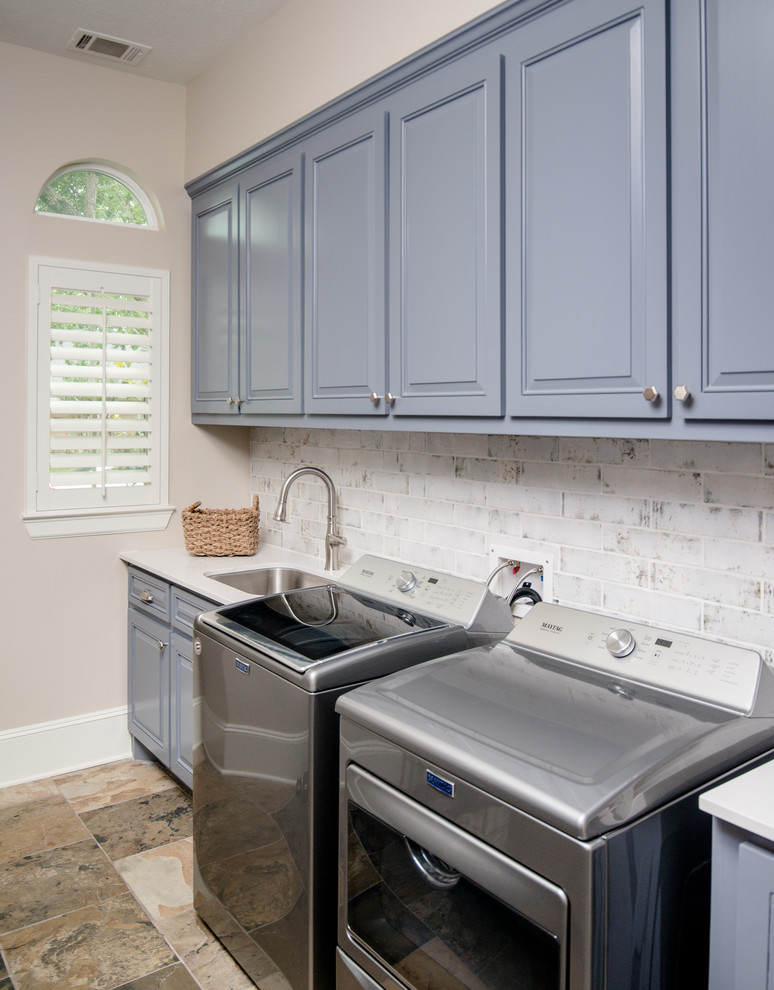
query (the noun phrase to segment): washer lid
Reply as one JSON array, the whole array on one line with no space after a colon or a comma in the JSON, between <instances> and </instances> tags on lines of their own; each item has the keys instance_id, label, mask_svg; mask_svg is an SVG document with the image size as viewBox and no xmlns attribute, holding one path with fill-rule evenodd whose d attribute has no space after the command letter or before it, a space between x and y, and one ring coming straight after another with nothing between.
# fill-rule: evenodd
<instances>
[{"instance_id":1,"label":"washer lid","mask_svg":"<svg viewBox=\"0 0 774 990\"><path fill-rule=\"evenodd\" d=\"M411 610L350 593L334 585L305 588L223 607L203 615L203 622L228 632L238 640L252 646L269 650L271 655L297 670L304 670L313 665L352 651L366 649L384 641L411 635L422 630L448 628L447 624Z\"/></svg>"},{"instance_id":2,"label":"washer lid","mask_svg":"<svg viewBox=\"0 0 774 990\"><path fill-rule=\"evenodd\" d=\"M427 761L432 773L454 775L571 835L585 840L616 828L765 751L774 744L774 718L749 718L711 705L624 682L609 675L530 655L507 642L430 662L361 687L338 699L339 713Z\"/></svg>"}]
</instances>

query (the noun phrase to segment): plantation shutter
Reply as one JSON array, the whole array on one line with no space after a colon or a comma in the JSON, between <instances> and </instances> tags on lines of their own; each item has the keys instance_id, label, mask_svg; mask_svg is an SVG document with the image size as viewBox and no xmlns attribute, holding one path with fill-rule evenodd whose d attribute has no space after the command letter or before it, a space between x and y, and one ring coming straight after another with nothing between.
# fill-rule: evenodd
<instances>
[{"instance_id":1,"label":"plantation shutter","mask_svg":"<svg viewBox=\"0 0 774 990\"><path fill-rule=\"evenodd\" d=\"M47 376L48 417L41 412L38 427L38 509L150 504L158 500L158 339L160 331L160 294L158 280L151 276L50 267L39 269L39 345L48 351L48 360L39 360L40 388L43 374Z\"/></svg>"}]
</instances>

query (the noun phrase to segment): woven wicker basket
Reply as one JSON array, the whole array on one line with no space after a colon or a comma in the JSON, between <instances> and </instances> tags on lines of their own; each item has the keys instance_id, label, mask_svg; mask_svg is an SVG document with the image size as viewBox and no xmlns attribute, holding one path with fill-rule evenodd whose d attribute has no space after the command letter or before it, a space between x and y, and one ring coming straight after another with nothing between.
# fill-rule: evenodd
<instances>
[{"instance_id":1,"label":"woven wicker basket","mask_svg":"<svg viewBox=\"0 0 774 990\"><path fill-rule=\"evenodd\" d=\"M199 500L181 512L185 546L190 555L203 556L238 556L255 554L258 544L259 502L258 496L253 495L252 508L232 509L201 509Z\"/></svg>"}]
</instances>

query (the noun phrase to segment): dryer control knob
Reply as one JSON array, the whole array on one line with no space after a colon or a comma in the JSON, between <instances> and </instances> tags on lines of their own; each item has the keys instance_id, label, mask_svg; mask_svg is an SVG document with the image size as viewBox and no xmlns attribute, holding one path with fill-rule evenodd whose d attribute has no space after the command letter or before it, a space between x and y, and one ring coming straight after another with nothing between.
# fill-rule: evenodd
<instances>
[{"instance_id":1,"label":"dryer control knob","mask_svg":"<svg viewBox=\"0 0 774 990\"><path fill-rule=\"evenodd\" d=\"M401 592L406 593L416 587L417 581L416 576L411 571L403 570L396 581L396 586Z\"/></svg>"},{"instance_id":2,"label":"dryer control knob","mask_svg":"<svg viewBox=\"0 0 774 990\"><path fill-rule=\"evenodd\" d=\"M621 628L613 631L608 635L606 642L606 646L611 655L617 658L623 658L631 654L634 650L636 646L636 642L632 634L629 630Z\"/></svg>"}]
</instances>

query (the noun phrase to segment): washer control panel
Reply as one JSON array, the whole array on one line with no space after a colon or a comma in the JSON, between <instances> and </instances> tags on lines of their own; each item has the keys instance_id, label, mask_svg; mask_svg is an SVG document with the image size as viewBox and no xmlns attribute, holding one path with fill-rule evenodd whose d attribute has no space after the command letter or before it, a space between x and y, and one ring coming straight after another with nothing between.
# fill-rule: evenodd
<instances>
[{"instance_id":1,"label":"washer control panel","mask_svg":"<svg viewBox=\"0 0 774 990\"><path fill-rule=\"evenodd\" d=\"M482 582L458 577L423 567L411 565L372 555L364 555L341 576L337 583L344 589L394 604L408 611L414 610L450 623L468 626L473 623L486 597L493 597Z\"/></svg>"},{"instance_id":2,"label":"washer control panel","mask_svg":"<svg viewBox=\"0 0 774 990\"><path fill-rule=\"evenodd\" d=\"M626 679L750 715L754 707L763 662L759 654L751 650L638 623L549 603L537 603L506 638L512 645L573 664L595 669Z\"/></svg>"}]
</instances>

